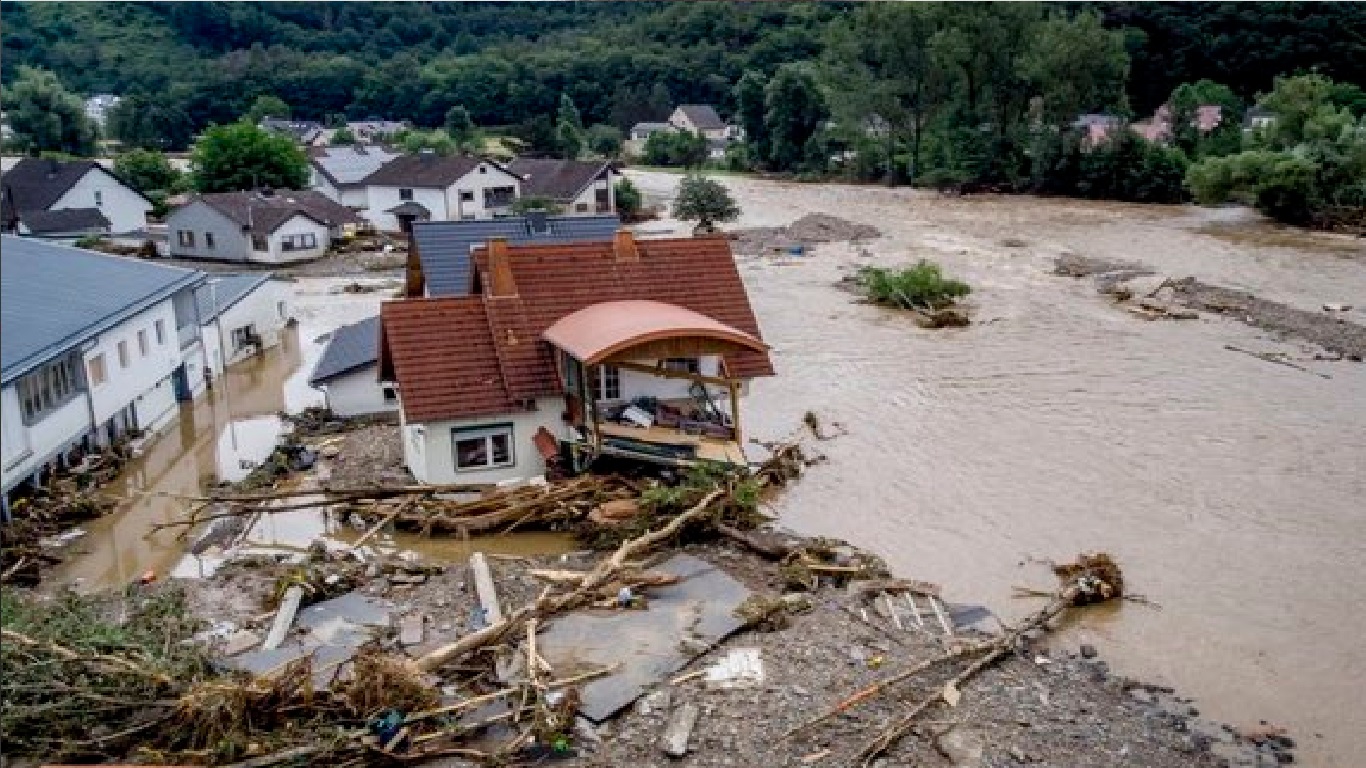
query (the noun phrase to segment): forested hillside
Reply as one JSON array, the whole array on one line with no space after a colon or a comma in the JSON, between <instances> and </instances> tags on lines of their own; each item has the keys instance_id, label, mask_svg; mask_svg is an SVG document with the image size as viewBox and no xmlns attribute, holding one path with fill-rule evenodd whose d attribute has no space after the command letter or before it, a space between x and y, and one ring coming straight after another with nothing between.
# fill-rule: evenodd
<instances>
[{"instance_id":1,"label":"forested hillside","mask_svg":"<svg viewBox=\"0 0 1366 768\"><path fill-rule=\"evenodd\" d=\"M781 63L819 59L829 41L828 29L856 5L847 3L221 3L6 3L3 7L3 82L12 83L20 64L50 69L75 93L140 93L194 129L236 119L262 93L280 96L303 118L384 116L436 127L452 104L462 104L480 125L514 125L553 114L561 93L568 93L588 123L608 122L623 128L641 119L656 118L673 102L708 102L734 109L733 87L747 69L771 75ZM1340 82L1366 82L1366 5L1355 3L1075 3L1048 6L1054 14L1096 8L1109 28L1123 31L1129 59L1128 108L1146 115L1179 84L1206 78L1228 85L1243 100L1270 89L1273 76L1316 69Z\"/></svg>"}]
</instances>

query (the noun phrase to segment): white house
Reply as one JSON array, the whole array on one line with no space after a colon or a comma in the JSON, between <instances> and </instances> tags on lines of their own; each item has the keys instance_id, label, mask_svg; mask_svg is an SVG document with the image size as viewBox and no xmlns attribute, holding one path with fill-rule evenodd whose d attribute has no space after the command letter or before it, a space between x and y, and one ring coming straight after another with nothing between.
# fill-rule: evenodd
<instances>
[{"instance_id":1,"label":"white house","mask_svg":"<svg viewBox=\"0 0 1366 768\"><path fill-rule=\"evenodd\" d=\"M153 206L145 197L94 161L63 161L39 158L25 158L0 177L0 229L6 232L37 235L69 236L74 232L106 231L115 235L143 232L147 226L146 216ZM52 214L59 211L66 212L56 218Z\"/></svg>"},{"instance_id":2,"label":"white house","mask_svg":"<svg viewBox=\"0 0 1366 768\"><path fill-rule=\"evenodd\" d=\"M507 169L522 178L521 197L526 198L541 198L555 205L565 215L587 215L612 213L616 212L615 195L615 184L622 177L611 162L529 158L516 158L507 165Z\"/></svg>"},{"instance_id":3,"label":"white house","mask_svg":"<svg viewBox=\"0 0 1366 768\"><path fill-rule=\"evenodd\" d=\"M327 406L334 414L346 417L396 412L398 408L397 392L391 383L381 382L378 375L379 317L373 317L336 329L332 334L309 379L309 385L324 392Z\"/></svg>"},{"instance_id":4,"label":"white house","mask_svg":"<svg viewBox=\"0 0 1366 768\"><path fill-rule=\"evenodd\" d=\"M26 238L4 236L0 245L0 353L3 372L2 457L5 504L17 487L44 483L55 470L78 462L82 451L115 441L131 430L155 431L176 418L178 401L193 397L192 367L203 362L193 291L206 278L199 272L106 255Z\"/></svg>"},{"instance_id":5,"label":"white house","mask_svg":"<svg viewBox=\"0 0 1366 768\"><path fill-rule=\"evenodd\" d=\"M322 257L335 239L353 235L362 219L354 212L317 191L275 191L215 193L198 195L169 214L166 220L169 254L175 257L278 264L297 262Z\"/></svg>"},{"instance_id":6,"label":"white house","mask_svg":"<svg viewBox=\"0 0 1366 768\"><path fill-rule=\"evenodd\" d=\"M387 163L401 155L378 146L357 145L348 146L319 147L310 150L311 174L310 187L332 200L355 210L366 210L369 206L365 178Z\"/></svg>"},{"instance_id":7,"label":"white house","mask_svg":"<svg viewBox=\"0 0 1366 768\"><path fill-rule=\"evenodd\" d=\"M727 240L715 237L637 241L623 229L610 241L509 246L501 237L474 252L476 294L385 302L381 309L379 379L397 384L405 462L418 481L429 483L499 484L536 478L553 467L573 472L606 455L686 467L702 462L745 463L739 405L751 378L774 373Z\"/></svg>"},{"instance_id":8,"label":"white house","mask_svg":"<svg viewBox=\"0 0 1366 768\"><path fill-rule=\"evenodd\" d=\"M708 139L727 140L731 138L731 131L711 105L679 105L668 118L668 123L677 130L689 131Z\"/></svg>"},{"instance_id":9,"label":"white house","mask_svg":"<svg viewBox=\"0 0 1366 768\"><path fill-rule=\"evenodd\" d=\"M213 376L221 377L226 367L279 344L286 326L292 318L291 295L287 283L268 273L210 274L196 292L197 308L205 357Z\"/></svg>"},{"instance_id":10,"label":"white house","mask_svg":"<svg viewBox=\"0 0 1366 768\"><path fill-rule=\"evenodd\" d=\"M363 182L367 189L368 209L361 214L380 230L392 232L406 231L412 222L479 219L509 214L514 201L521 196L521 178L492 160L464 155L444 157L425 150L419 154L402 156L388 162L367 177Z\"/></svg>"}]
</instances>

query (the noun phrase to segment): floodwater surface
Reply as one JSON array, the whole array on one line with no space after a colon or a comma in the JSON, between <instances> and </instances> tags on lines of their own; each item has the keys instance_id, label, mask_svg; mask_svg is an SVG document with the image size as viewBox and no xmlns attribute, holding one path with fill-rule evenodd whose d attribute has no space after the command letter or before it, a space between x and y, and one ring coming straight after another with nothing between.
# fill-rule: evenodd
<instances>
[{"instance_id":1,"label":"floodwater surface","mask_svg":"<svg viewBox=\"0 0 1366 768\"><path fill-rule=\"evenodd\" d=\"M744 413L750 433L769 439L789 434L807 409L847 427L848 435L816 445L831 461L815 467L776 502L775 513L797 531L842 537L883 554L898 575L940 582L953 600L986 603L1008 620L1034 610L1036 602L1010 598L1014 584L1051 588L1053 577L1037 559L1069 559L1083 551L1109 551L1121 562L1129 590L1151 599L1083 612L1061 643L1093 642L1118 673L1176 687L1210 717L1239 725L1265 719L1292 729L1303 765L1356 768L1366 752L1366 615L1356 609L1366 568L1366 364L1314 361L1313 350L1226 319L1145 323L1110 304L1090 283L1051 275L1052 259L1062 252L1143 262L1170 274L1243 289L1314 312L1325 302L1355 304L1347 319L1366 324L1366 241L1279 230L1269 245L1226 235L1242 222L1265 228L1246 212L1007 197L948 198L899 190L725 179L745 213L736 226L781 225L816 211L878 226L885 236L864 244L871 257L844 243L822 245L805 258L740 257L740 264L778 375L755 383ZM902 314L858 303L835 284L862 264L905 265L929 258L973 285L974 326L954 330L920 331ZM1223 349L1225 344L1283 353L1327 379ZM678 177L664 174L632 174L650 198L667 200Z\"/></svg>"}]
</instances>

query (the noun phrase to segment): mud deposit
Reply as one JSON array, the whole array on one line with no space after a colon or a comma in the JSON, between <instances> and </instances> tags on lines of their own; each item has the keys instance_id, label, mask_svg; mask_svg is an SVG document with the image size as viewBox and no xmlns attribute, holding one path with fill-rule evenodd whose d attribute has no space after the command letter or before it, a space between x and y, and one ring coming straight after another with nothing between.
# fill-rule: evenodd
<instances>
[{"instance_id":1,"label":"mud deposit","mask_svg":"<svg viewBox=\"0 0 1366 768\"><path fill-rule=\"evenodd\" d=\"M1066 642L1095 644L1122 674L1174 687L1213 719L1245 725L1264 719L1290 728L1302 765L1353 768L1366 752L1366 719L1359 696L1366 673L1366 616L1355 610L1366 549L1366 365L1317 359L1323 348L1213 313L1185 322L1146 322L1117 309L1091 282L1054 276L1054 259L1065 253L1145 266L1159 273L1243 292L1305 312L1321 312L1324 303L1354 304L1340 319L1366 324L1366 262L1340 236L1278 231L1273 244L1226 236L1229 230L1260 223L1248 212L990 196L956 198L880 188L788 184L725 178L745 213L733 228L782 227L809 213L828 213L881 230L879 240L818 245L805 256L741 257L741 268L779 373L756 383L746 406L751 433L764 439L781 435L808 408L845 425L850 433L826 447L831 463L792 489L774 511L799 531L843 537L883 554L897 574L944 583L950 599L983 602L1009 618L1027 610L1008 596L1031 558L1062 558L1083 550L1108 550L1121 559L1131 588L1162 607L1129 604L1090 610L1076 622ZM835 285L861 265L908 265L925 257L973 285L974 326L946 331L920 331L898 313L856 303ZM633 174L652 203L670 198L677 176ZM1226 345L1279 355L1329 379L1224 349Z\"/></svg>"}]
</instances>

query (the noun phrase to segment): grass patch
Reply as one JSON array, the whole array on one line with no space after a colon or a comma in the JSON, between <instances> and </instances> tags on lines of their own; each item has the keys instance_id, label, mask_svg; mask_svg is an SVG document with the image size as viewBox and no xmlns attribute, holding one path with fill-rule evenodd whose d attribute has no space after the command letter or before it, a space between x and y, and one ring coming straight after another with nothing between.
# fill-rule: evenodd
<instances>
[{"instance_id":1,"label":"grass patch","mask_svg":"<svg viewBox=\"0 0 1366 768\"><path fill-rule=\"evenodd\" d=\"M875 303L907 309L938 310L952 305L956 300L971 293L971 287L966 283L943 276L940 265L923 260L915 266L897 270L874 267L864 267L859 272L859 278L870 300Z\"/></svg>"}]
</instances>

